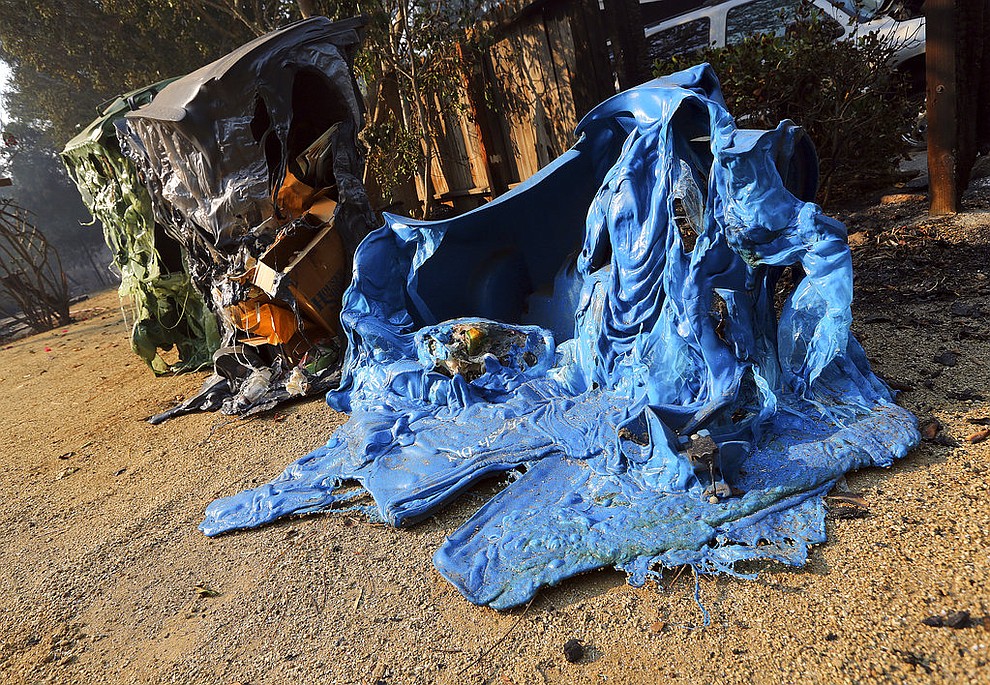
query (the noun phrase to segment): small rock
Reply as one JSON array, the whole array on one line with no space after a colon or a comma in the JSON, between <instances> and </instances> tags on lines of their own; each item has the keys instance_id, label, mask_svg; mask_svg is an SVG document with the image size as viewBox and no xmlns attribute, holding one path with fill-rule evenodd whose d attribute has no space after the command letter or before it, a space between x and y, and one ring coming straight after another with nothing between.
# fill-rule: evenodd
<instances>
[{"instance_id":1,"label":"small rock","mask_svg":"<svg viewBox=\"0 0 990 685\"><path fill-rule=\"evenodd\" d=\"M863 245L868 241L868 237L866 232L859 232L848 235L847 242L850 247L859 247Z\"/></svg>"},{"instance_id":2,"label":"small rock","mask_svg":"<svg viewBox=\"0 0 990 685\"><path fill-rule=\"evenodd\" d=\"M900 392L911 392L914 390L914 386L904 382L889 378L885 378L883 379L891 389Z\"/></svg>"},{"instance_id":3,"label":"small rock","mask_svg":"<svg viewBox=\"0 0 990 685\"><path fill-rule=\"evenodd\" d=\"M193 590L199 598L210 598L220 596L219 592L209 587L202 583L195 585Z\"/></svg>"},{"instance_id":4,"label":"small rock","mask_svg":"<svg viewBox=\"0 0 990 685\"><path fill-rule=\"evenodd\" d=\"M952 628L961 628L968 627L971 622L971 617L969 611L958 611L954 612L950 612L945 619L945 626Z\"/></svg>"},{"instance_id":5,"label":"small rock","mask_svg":"<svg viewBox=\"0 0 990 685\"><path fill-rule=\"evenodd\" d=\"M930 441L934 440L941 430L942 426L938 420L931 417L926 418L921 421L920 431L923 439Z\"/></svg>"},{"instance_id":6,"label":"small rock","mask_svg":"<svg viewBox=\"0 0 990 685\"><path fill-rule=\"evenodd\" d=\"M971 444L976 444L984 441L988 438L990 438L990 428L986 428L967 436L966 440Z\"/></svg>"},{"instance_id":7,"label":"small rock","mask_svg":"<svg viewBox=\"0 0 990 685\"><path fill-rule=\"evenodd\" d=\"M953 367L957 365L959 356L958 354L952 351L947 350L942 352L934 358L934 361L939 364L948 367Z\"/></svg>"},{"instance_id":8,"label":"small rock","mask_svg":"<svg viewBox=\"0 0 990 685\"><path fill-rule=\"evenodd\" d=\"M566 660L570 663L578 663L584 656L584 649L580 640L571 638L563 646L563 652Z\"/></svg>"},{"instance_id":9,"label":"small rock","mask_svg":"<svg viewBox=\"0 0 990 685\"><path fill-rule=\"evenodd\" d=\"M68 467L58 472L55 477L55 481L61 480L71 475L79 470L79 468L73 467Z\"/></svg>"},{"instance_id":10,"label":"small rock","mask_svg":"<svg viewBox=\"0 0 990 685\"><path fill-rule=\"evenodd\" d=\"M830 507L828 513L831 518L845 520L852 520L868 518L872 515L869 510L863 508L851 506L841 506L839 507Z\"/></svg>"},{"instance_id":11,"label":"small rock","mask_svg":"<svg viewBox=\"0 0 990 685\"><path fill-rule=\"evenodd\" d=\"M945 615L936 615L930 616L922 620L922 624L933 627L947 627L955 629L969 628L979 623L979 621L974 621L967 610L950 612Z\"/></svg>"},{"instance_id":12,"label":"small rock","mask_svg":"<svg viewBox=\"0 0 990 685\"><path fill-rule=\"evenodd\" d=\"M976 401L985 399L985 396L971 389L966 388L962 391L948 391L945 393L947 398L951 400L962 401Z\"/></svg>"},{"instance_id":13,"label":"small rock","mask_svg":"<svg viewBox=\"0 0 990 685\"><path fill-rule=\"evenodd\" d=\"M981 307L975 304L956 301L950 307L950 313L955 316L973 318L981 317L984 313Z\"/></svg>"},{"instance_id":14,"label":"small rock","mask_svg":"<svg viewBox=\"0 0 990 685\"><path fill-rule=\"evenodd\" d=\"M926 674L930 675L933 671L931 664L931 659L923 654L909 651L894 650L894 653L900 655L904 663L918 667L925 671Z\"/></svg>"},{"instance_id":15,"label":"small rock","mask_svg":"<svg viewBox=\"0 0 990 685\"><path fill-rule=\"evenodd\" d=\"M959 447L959 442L944 433L940 433L931 441L938 445L945 447Z\"/></svg>"}]
</instances>

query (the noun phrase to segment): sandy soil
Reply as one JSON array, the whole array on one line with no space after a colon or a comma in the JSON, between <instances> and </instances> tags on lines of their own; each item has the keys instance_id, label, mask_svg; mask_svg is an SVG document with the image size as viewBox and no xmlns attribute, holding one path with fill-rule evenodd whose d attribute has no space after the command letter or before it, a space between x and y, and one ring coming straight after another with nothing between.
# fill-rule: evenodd
<instances>
[{"instance_id":1,"label":"sandy soil","mask_svg":"<svg viewBox=\"0 0 990 685\"><path fill-rule=\"evenodd\" d=\"M540 594L528 608L504 613L470 605L432 569L431 553L495 488L490 483L438 516L410 529L397 530L341 515L312 516L210 541L195 529L209 501L275 476L285 464L323 442L344 419L316 400L243 422L212 414L184 417L155 428L142 420L197 390L202 374L156 379L130 351L114 293L104 293L76 306L77 323L0 348L0 470L6 504L0 514L0 682L9 683L514 683L990 682L990 628L977 619L960 629L923 625L925 617L963 610L980 620L990 613L990 441L970 445L965 439L989 419L990 205L984 197L954 220L920 221L925 203L910 199L850 216L857 267L856 332L883 377L909 388L900 401L942 430L892 469L856 472L846 480L870 505L858 519L829 514L829 543L814 550L808 567L799 571L763 563L758 580L702 579L701 596L713 622L703 629L689 572L635 590L614 570L589 574ZM567 663L561 648L572 637L583 641L586 654L580 663Z\"/></svg>"}]
</instances>

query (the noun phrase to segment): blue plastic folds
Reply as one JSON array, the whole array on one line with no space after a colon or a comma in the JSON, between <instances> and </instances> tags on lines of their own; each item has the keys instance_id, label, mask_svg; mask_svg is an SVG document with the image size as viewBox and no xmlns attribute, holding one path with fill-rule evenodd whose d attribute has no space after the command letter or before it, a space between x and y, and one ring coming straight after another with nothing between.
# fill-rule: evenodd
<instances>
[{"instance_id":1,"label":"blue plastic folds","mask_svg":"<svg viewBox=\"0 0 990 685\"><path fill-rule=\"evenodd\" d=\"M734 572L736 561L766 558L801 566L809 545L825 541L823 495L851 468L889 465L919 441L915 418L893 403L889 389L873 375L861 347L849 333L853 275L845 228L810 203L817 181L817 160L805 133L788 121L769 132L738 129L727 111L711 67L702 65L621 93L598 106L578 125L579 143L532 179L480 209L448 221L420 222L393 216L359 246L342 316L349 340L343 383L327 402L352 417L330 440L266 485L211 503L201 528L207 535L251 527L288 515L360 506L360 497L370 492L375 504L364 509L397 527L425 517L482 477L510 471L512 481L451 536L434 556L436 566L470 601L502 609L524 603L541 587L594 568L617 566L637 585L659 568L689 563L698 572ZM798 282L783 302L774 302L777 282L787 266ZM692 445L707 441L715 451L692 455Z\"/></svg>"}]
</instances>

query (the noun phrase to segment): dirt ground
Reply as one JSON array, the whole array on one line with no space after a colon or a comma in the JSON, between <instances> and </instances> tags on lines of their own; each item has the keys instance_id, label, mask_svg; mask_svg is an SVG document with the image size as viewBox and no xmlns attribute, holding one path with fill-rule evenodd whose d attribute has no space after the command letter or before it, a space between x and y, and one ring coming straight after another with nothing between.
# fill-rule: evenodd
<instances>
[{"instance_id":1,"label":"dirt ground","mask_svg":"<svg viewBox=\"0 0 990 685\"><path fill-rule=\"evenodd\" d=\"M702 578L699 590L713 622L703 629L690 574L666 573L662 581L636 590L615 570L591 573L539 594L528 608L502 613L469 604L432 568L431 553L492 492L490 484L425 523L401 531L343 515L319 515L282 522L257 530L207 540L196 528L209 501L277 475L288 462L320 445L344 419L316 399L243 422L212 413L180 418L155 428L142 420L198 390L203 374L156 379L130 351L115 293L102 293L75 307L76 324L0 346L0 471L6 504L0 516L0 682L7 683L458 683L687 683L990 682L990 492L990 441L971 444L966 438L990 424L990 202L985 191L969 197L967 212L953 219L924 221L924 200L907 198L844 217L853 233L857 283L854 329L881 376L905 390L899 400L919 415L931 438L892 468L849 475L848 487L866 498L868 510L832 511L828 523L829 542L815 549L805 570L762 564L758 581ZM929 627L923 619L968 610L972 618L960 628ZM585 655L578 664L566 661L561 647L571 638L583 641Z\"/></svg>"}]
</instances>

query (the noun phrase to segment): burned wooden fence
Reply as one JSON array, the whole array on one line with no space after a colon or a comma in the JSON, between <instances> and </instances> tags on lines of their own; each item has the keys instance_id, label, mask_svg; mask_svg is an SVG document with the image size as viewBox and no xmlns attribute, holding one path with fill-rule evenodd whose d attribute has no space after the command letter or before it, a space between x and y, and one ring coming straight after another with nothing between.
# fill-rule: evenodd
<instances>
[{"instance_id":1,"label":"burned wooden fence","mask_svg":"<svg viewBox=\"0 0 990 685\"><path fill-rule=\"evenodd\" d=\"M432 169L435 199L459 211L471 209L517 185L568 149L574 142L573 131L583 115L596 104L615 92L615 74L609 58L608 35L597 0L545 0L536 2L511 2L500 5L491 18L494 44L462 82L459 97L462 107L444 112ZM417 194L422 197L424 189L418 181Z\"/></svg>"}]
</instances>

